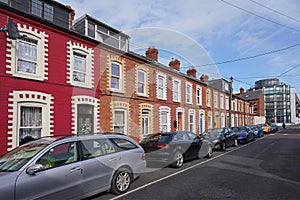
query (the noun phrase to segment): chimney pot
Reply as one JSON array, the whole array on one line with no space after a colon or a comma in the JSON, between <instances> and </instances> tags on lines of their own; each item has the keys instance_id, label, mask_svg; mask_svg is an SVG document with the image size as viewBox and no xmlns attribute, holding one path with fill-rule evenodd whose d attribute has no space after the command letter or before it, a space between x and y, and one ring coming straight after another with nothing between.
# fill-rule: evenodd
<instances>
[{"instance_id":1,"label":"chimney pot","mask_svg":"<svg viewBox=\"0 0 300 200\"><path fill-rule=\"evenodd\" d=\"M240 94L244 94L244 88L241 87L240 90Z\"/></svg>"},{"instance_id":2,"label":"chimney pot","mask_svg":"<svg viewBox=\"0 0 300 200\"><path fill-rule=\"evenodd\" d=\"M192 77L195 78L196 78L196 75L197 71L194 67L187 70L187 75Z\"/></svg>"},{"instance_id":3,"label":"chimney pot","mask_svg":"<svg viewBox=\"0 0 300 200\"><path fill-rule=\"evenodd\" d=\"M203 82L208 82L209 78L207 75L203 74L202 75L200 78L200 81Z\"/></svg>"},{"instance_id":4,"label":"chimney pot","mask_svg":"<svg viewBox=\"0 0 300 200\"><path fill-rule=\"evenodd\" d=\"M173 60L175 59L173 57L172 59L169 63L169 67L174 69L178 71L180 71L180 61L177 59Z\"/></svg>"},{"instance_id":5,"label":"chimney pot","mask_svg":"<svg viewBox=\"0 0 300 200\"><path fill-rule=\"evenodd\" d=\"M155 46L150 46L146 52L146 57L152 60L158 61L158 51Z\"/></svg>"}]
</instances>

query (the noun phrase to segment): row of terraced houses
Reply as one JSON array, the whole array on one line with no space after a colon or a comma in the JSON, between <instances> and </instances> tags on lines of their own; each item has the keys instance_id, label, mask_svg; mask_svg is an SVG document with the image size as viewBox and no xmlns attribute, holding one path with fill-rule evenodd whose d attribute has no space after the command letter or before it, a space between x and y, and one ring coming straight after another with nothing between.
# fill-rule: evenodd
<instances>
[{"instance_id":1,"label":"row of terraced houses","mask_svg":"<svg viewBox=\"0 0 300 200\"><path fill-rule=\"evenodd\" d=\"M22 38L10 39L4 27L0 33L0 114L1 118L0 129L0 155L18 146L28 135L34 138L62 134L85 134L93 132L114 132L126 134L139 141L146 135L150 133L181 130L190 130L200 135L205 129L210 128L252 124L254 116L253 111L253 104L236 95L231 96L231 82L224 79L210 81L207 76L196 77L196 68L191 68L184 74L180 69L180 61L176 59L171 59L168 67L158 62L158 49L152 46L145 52L145 56L129 51L129 36L88 15L83 16L74 21L75 12L71 7L51 0L0 0L0 26L6 26L8 16L16 24Z\"/></svg>"}]
</instances>

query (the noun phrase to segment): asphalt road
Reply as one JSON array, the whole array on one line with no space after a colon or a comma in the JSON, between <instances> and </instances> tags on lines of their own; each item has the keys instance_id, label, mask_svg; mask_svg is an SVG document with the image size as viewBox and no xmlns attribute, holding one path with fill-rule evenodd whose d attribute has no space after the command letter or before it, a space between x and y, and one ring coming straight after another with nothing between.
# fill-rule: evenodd
<instances>
[{"instance_id":1,"label":"asphalt road","mask_svg":"<svg viewBox=\"0 0 300 200\"><path fill-rule=\"evenodd\" d=\"M140 199L181 199L274 199L300 199L300 128L282 130L277 133L267 135L248 144L242 144L235 148L229 148L224 152L214 152L213 158L209 159L200 159L187 162L182 169L164 168L147 168L148 172L144 174L137 180L133 184L130 191L124 195L116 196L107 193L103 193L92 198L95 199Z\"/></svg>"}]
</instances>

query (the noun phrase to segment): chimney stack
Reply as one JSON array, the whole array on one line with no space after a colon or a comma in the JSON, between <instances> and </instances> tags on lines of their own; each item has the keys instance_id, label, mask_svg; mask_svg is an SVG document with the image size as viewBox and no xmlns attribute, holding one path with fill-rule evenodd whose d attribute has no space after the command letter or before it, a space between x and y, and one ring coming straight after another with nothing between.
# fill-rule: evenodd
<instances>
[{"instance_id":1,"label":"chimney stack","mask_svg":"<svg viewBox=\"0 0 300 200\"><path fill-rule=\"evenodd\" d=\"M73 11L70 12L69 19L69 25L70 29L73 29L74 28L73 25L75 17L75 10L73 9L72 8L70 5L66 5L67 8Z\"/></svg>"},{"instance_id":2,"label":"chimney stack","mask_svg":"<svg viewBox=\"0 0 300 200\"><path fill-rule=\"evenodd\" d=\"M241 95L244 94L244 88L241 87L240 89L240 93Z\"/></svg>"},{"instance_id":3,"label":"chimney stack","mask_svg":"<svg viewBox=\"0 0 300 200\"><path fill-rule=\"evenodd\" d=\"M200 81L203 82L208 82L209 78L207 75L202 74L201 78L200 76Z\"/></svg>"},{"instance_id":4,"label":"chimney stack","mask_svg":"<svg viewBox=\"0 0 300 200\"><path fill-rule=\"evenodd\" d=\"M151 59L155 61L158 61L158 51L155 46L150 46L146 52L146 57L149 59Z\"/></svg>"},{"instance_id":5,"label":"chimney stack","mask_svg":"<svg viewBox=\"0 0 300 200\"><path fill-rule=\"evenodd\" d=\"M187 75L192 77L195 78L196 78L196 74L197 72L195 68L193 67L194 68L189 68L187 71Z\"/></svg>"},{"instance_id":6,"label":"chimney stack","mask_svg":"<svg viewBox=\"0 0 300 200\"><path fill-rule=\"evenodd\" d=\"M169 63L169 67L175 69L175 70L180 71L180 61L177 59L174 60L173 57L172 59Z\"/></svg>"}]
</instances>

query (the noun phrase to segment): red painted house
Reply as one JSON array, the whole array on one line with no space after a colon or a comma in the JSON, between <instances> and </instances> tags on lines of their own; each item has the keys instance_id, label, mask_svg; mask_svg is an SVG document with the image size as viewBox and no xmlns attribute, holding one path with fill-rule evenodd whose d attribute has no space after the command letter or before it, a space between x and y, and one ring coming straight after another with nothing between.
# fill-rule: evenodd
<instances>
[{"instance_id":1,"label":"red painted house","mask_svg":"<svg viewBox=\"0 0 300 200\"><path fill-rule=\"evenodd\" d=\"M16 40L9 39L6 31L0 32L0 120L0 155L19 145L26 136L35 138L52 135L82 133L99 131L99 67L93 63L99 63L99 52L96 47L98 43L79 34L71 29L75 12L70 8L54 1L22 0L1 0L0 5L0 26L5 27L9 16L17 26L22 37Z\"/></svg>"}]
</instances>

